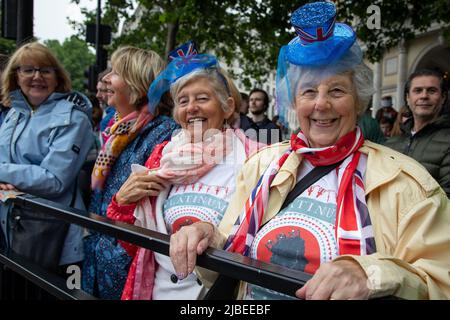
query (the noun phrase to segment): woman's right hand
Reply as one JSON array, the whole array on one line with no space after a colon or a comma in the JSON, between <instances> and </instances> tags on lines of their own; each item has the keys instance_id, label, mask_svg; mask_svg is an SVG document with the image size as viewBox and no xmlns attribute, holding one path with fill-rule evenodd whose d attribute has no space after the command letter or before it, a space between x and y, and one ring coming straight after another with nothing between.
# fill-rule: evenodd
<instances>
[{"instance_id":1,"label":"woman's right hand","mask_svg":"<svg viewBox=\"0 0 450 320\"><path fill-rule=\"evenodd\" d=\"M119 205L126 205L138 202L140 200L145 197L152 196L157 196L163 190L167 187L168 183L162 178L156 175L157 174L152 172L146 171L138 172L132 173L118 191L116 195L116 200Z\"/></svg>"},{"instance_id":2,"label":"woman's right hand","mask_svg":"<svg viewBox=\"0 0 450 320\"><path fill-rule=\"evenodd\" d=\"M215 227L210 223L200 221L188 226L184 226L177 232L171 235L170 242L170 247L169 251L171 260L178 278L183 279L189 274L193 272L196 262L197 255L202 254L208 247L211 243L214 237Z\"/></svg>"}]
</instances>

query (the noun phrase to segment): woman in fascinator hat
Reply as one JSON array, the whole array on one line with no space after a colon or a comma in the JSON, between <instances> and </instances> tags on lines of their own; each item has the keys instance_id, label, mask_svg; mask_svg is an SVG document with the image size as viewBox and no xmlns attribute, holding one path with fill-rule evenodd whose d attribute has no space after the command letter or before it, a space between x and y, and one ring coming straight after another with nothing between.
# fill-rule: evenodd
<instances>
[{"instance_id":1,"label":"woman in fascinator hat","mask_svg":"<svg viewBox=\"0 0 450 320\"><path fill-rule=\"evenodd\" d=\"M233 117L240 104L239 93L232 81L221 67L215 56L208 54L197 54L197 50L188 43L175 50L166 69L160 74L150 86L147 94L149 111L159 104L161 97L169 91L174 101L173 118L183 128L168 141L155 147L144 167L135 166L134 172L113 198L108 208L108 217L167 234L172 234L199 220L214 227L222 220L230 199L236 189L235 178L247 156L258 149L259 145L247 139L241 131L231 129L228 124L233 121ZM121 243L133 259L121 298L125 300L200 299L207 293L209 285L198 280L196 273L186 274L176 274L169 257L122 242Z\"/></svg>"}]
</instances>

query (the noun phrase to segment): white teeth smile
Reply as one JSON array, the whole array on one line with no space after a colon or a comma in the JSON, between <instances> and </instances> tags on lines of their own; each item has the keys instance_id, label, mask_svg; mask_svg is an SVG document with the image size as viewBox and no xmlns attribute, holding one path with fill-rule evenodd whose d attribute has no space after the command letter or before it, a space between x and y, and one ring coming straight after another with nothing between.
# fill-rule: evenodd
<instances>
[{"instance_id":1,"label":"white teeth smile","mask_svg":"<svg viewBox=\"0 0 450 320\"><path fill-rule=\"evenodd\" d=\"M188 122L188 123L201 122L207 120L204 118L191 118L193 119L189 119Z\"/></svg>"},{"instance_id":2,"label":"white teeth smile","mask_svg":"<svg viewBox=\"0 0 450 320\"><path fill-rule=\"evenodd\" d=\"M336 120L337 119L323 120L311 119L314 121L319 124L323 125L330 124Z\"/></svg>"}]
</instances>

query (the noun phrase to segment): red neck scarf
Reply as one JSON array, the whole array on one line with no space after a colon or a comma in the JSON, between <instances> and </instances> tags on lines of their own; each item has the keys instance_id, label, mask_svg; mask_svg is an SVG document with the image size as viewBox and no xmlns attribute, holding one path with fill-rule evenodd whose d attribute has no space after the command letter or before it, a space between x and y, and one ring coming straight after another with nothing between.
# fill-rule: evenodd
<instances>
[{"instance_id":1,"label":"red neck scarf","mask_svg":"<svg viewBox=\"0 0 450 320\"><path fill-rule=\"evenodd\" d=\"M312 148L310 147L307 139L301 131L296 135L293 134L291 138L291 147L293 151L302 154L302 156L308 160L315 166L327 166L338 162L346 158L357 151L361 147L364 142L364 139L361 130L357 128L339 139L335 145L323 148Z\"/></svg>"}]
</instances>

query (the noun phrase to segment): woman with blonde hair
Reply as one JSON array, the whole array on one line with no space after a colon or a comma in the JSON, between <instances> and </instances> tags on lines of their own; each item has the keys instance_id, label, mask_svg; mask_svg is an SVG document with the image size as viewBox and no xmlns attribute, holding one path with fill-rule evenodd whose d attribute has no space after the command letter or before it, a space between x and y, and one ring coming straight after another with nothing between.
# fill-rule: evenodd
<instances>
[{"instance_id":1,"label":"woman with blonde hair","mask_svg":"<svg viewBox=\"0 0 450 320\"><path fill-rule=\"evenodd\" d=\"M92 144L92 131L90 118L91 105L88 99L79 93L73 92L68 74L52 52L46 46L33 41L18 48L11 57L3 73L2 104L10 109L0 129L0 190L18 190L66 205L71 205L76 208L85 209L80 191L76 187L77 176L84 162ZM75 263L83 260L82 239L82 229L74 225L70 227L60 254L53 252L61 265ZM3 226L7 225L5 220L10 210L9 206L0 203L0 214ZM33 248L30 242L30 251Z\"/></svg>"},{"instance_id":2,"label":"woman with blonde hair","mask_svg":"<svg viewBox=\"0 0 450 320\"><path fill-rule=\"evenodd\" d=\"M107 103L116 109L115 122L109 129L109 137L98 156L92 174L92 193L89 211L102 216L106 216L106 210L113 196L127 179L131 172L131 164L143 164L156 145L170 138L172 132L178 125L170 118L160 114L159 109L170 103L170 99L148 108L147 91L150 84L165 66L163 60L153 51L128 46L119 48L112 54L111 61L112 71L104 77L107 82ZM131 258L115 238L93 232L84 240L86 256L83 269L82 287L86 291L105 299L119 299L123 288Z\"/></svg>"},{"instance_id":3,"label":"woman with blonde hair","mask_svg":"<svg viewBox=\"0 0 450 320\"><path fill-rule=\"evenodd\" d=\"M1 77L9 57L8 56L4 54L0 54L0 80L1 78ZM6 115L9 110L9 108L4 107L2 103L1 102L1 91L0 94L0 127L2 123L4 118L6 117ZM1 90L1 84L0 86L0 92Z\"/></svg>"}]
</instances>

